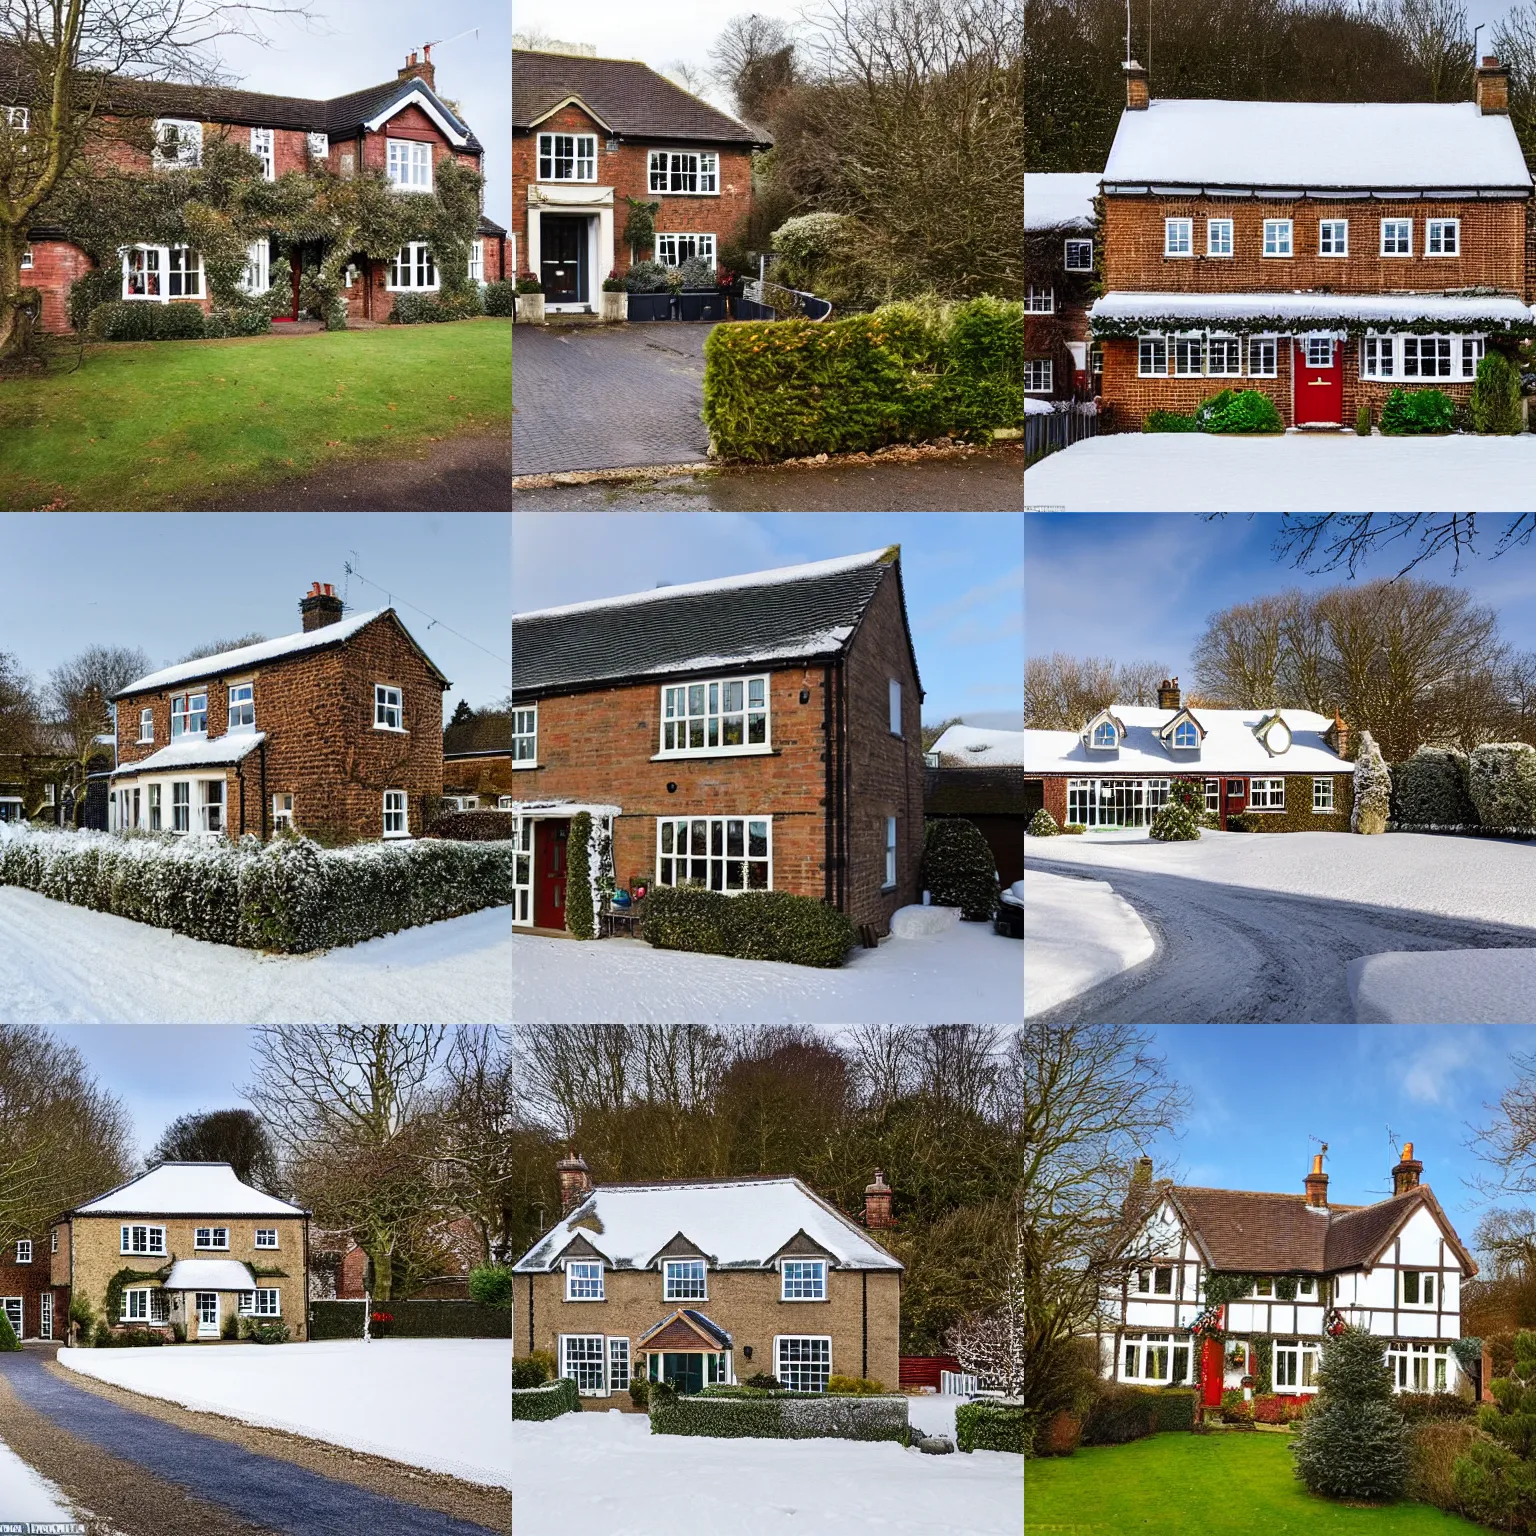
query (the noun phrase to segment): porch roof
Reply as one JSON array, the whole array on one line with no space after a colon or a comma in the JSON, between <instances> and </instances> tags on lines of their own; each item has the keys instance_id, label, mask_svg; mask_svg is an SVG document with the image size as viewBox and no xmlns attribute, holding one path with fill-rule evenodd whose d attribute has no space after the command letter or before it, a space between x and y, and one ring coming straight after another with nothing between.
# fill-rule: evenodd
<instances>
[{"instance_id":1,"label":"porch roof","mask_svg":"<svg viewBox=\"0 0 1536 1536\"><path fill-rule=\"evenodd\" d=\"M540 800L536 801L514 801L510 808L514 815L532 819L565 818L584 812L594 816L616 817L622 814L622 807L612 804L563 801L559 800Z\"/></svg>"},{"instance_id":2,"label":"porch roof","mask_svg":"<svg viewBox=\"0 0 1536 1536\"><path fill-rule=\"evenodd\" d=\"M241 1291L256 1289L256 1281L246 1263L229 1259L178 1259L172 1265L169 1276L162 1284L165 1290Z\"/></svg>"},{"instance_id":3,"label":"porch roof","mask_svg":"<svg viewBox=\"0 0 1536 1536\"><path fill-rule=\"evenodd\" d=\"M1518 298L1508 295L1433 293L1352 294L1304 292L1192 293L1112 291L1096 299L1089 312L1090 328L1096 336L1128 335L1152 325L1171 324L1290 334L1310 330L1364 330L1371 327L1428 329L1451 327L1467 330L1509 332L1536 329L1536 312Z\"/></svg>"},{"instance_id":4,"label":"porch roof","mask_svg":"<svg viewBox=\"0 0 1536 1536\"><path fill-rule=\"evenodd\" d=\"M262 731L241 731L210 739L196 738L178 740L139 760L121 766L112 771L111 778L198 767L227 766L240 762L267 739Z\"/></svg>"},{"instance_id":5,"label":"porch roof","mask_svg":"<svg viewBox=\"0 0 1536 1536\"><path fill-rule=\"evenodd\" d=\"M732 1339L730 1333L716 1324L703 1313L693 1308L678 1308L647 1330L636 1342L637 1352L643 1350L667 1352L709 1352L732 1349Z\"/></svg>"}]
</instances>

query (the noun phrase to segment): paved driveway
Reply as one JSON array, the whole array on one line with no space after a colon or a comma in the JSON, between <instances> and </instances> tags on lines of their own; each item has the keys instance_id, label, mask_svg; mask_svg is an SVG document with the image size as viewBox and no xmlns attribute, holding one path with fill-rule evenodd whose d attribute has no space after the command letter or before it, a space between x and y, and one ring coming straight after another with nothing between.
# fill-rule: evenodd
<instances>
[{"instance_id":1,"label":"paved driveway","mask_svg":"<svg viewBox=\"0 0 1536 1536\"><path fill-rule=\"evenodd\" d=\"M703 345L712 326L704 323L658 322L623 326L513 327L513 470L520 474L704 461L708 450L708 433L702 421Z\"/></svg>"}]
</instances>

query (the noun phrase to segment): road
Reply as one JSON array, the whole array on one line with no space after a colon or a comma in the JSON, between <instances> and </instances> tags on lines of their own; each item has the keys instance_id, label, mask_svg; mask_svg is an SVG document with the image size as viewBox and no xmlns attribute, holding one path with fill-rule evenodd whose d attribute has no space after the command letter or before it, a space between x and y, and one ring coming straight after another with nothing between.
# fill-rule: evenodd
<instances>
[{"instance_id":1,"label":"road","mask_svg":"<svg viewBox=\"0 0 1536 1536\"><path fill-rule=\"evenodd\" d=\"M57 1346L28 1345L22 1352L0 1355L0 1436L26 1461L123 1536L356 1536L362 1531L391 1536L485 1536L497 1527L456 1518L441 1510L374 1492L356 1482L321 1474L279 1455L253 1453L231 1437L195 1433L171 1420L195 1416L135 1411L97 1392L73 1384L51 1362ZM279 1446L283 1437L266 1434L262 1443Z\"/></svg>"},{"instance_id":2,"label":"road","mask_svg":"<svg viewBox=\"0 0 1536 1536\"><path fill-rule=\"evenodd\" d=\"M1384 906L1253 889L1174 875L1053 861L1031 853L1028 867L1063 876L1105 880L1138 911L1158 943L1154 957L1038 1017L1040 1023L1286 1023L1353 1022L1354 1016L1345 969L1349 960L1379 952L1480 948L1536 947L1536 933L1527 927L1412 912Z\"/></svg>"}]
</instances>

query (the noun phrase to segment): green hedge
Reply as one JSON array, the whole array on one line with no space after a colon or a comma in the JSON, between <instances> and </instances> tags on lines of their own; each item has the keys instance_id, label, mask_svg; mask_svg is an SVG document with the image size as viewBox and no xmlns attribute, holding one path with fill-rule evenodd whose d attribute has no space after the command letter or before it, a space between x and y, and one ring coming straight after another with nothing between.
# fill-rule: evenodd
<instances>
[{"instance_id":1,"label":"green hedge","mask_svg":"<svg viewBox=\"0 0 1536 1536\"><path fill-rule=\"evenodd\" d=\"M1224 389L1198 406L1193 416L1200 430L1212 433L1279 433L1284 431L1284 423L1273 401L1261 391Z\"/></svg>"},{"instance_id":2,"label":"green hedge","mask_svg":"<svg viewBox=\"0 0 1536 1536\"><path fill-rule=\"evenodd\" d=\"M1194 416L1165 409L1155 409L1146 413L1141 427L1144 433L1195 432L1201 430Z\"/></svg>"},{"instance_id":3,"label":"green hedge","mask_svg":"<svg viewBox=\"0 0 1536 1536\"><path fill-rule=\"evenodd\" d=\"M93 268L71 283L68 299L68 310L70 325L76 332L83 333L87 331L92 313L100 305L120 301L122 286L122 275L120 269Z\"/></svg>"},{"instance_id":4,"label":"green hedge","mask_svg":"<svg viewBox=\"0 0 1536 1536\"><path fill-rule=\"evenodd\" d=\"M509 280L487 283L483 291L484 308L486 315L500 317L511 317L514 313L515 282Z\"/></svg>"},{"instance_id":5,"label":"green hedge","mask_svg":"<svg viewBox=\"0 0 1536 1536\"><path fill-rule=\"evenodd\" d=\"M1111 1385L1103 1388L1094 1400L1084 1421L1081 1444L1102 1445L1120 1444L1162 1431L1188 1431L1194 1428L1197 1394L1183 1389L1150 1389L1124 1385Z\"/></svg>"},{"instance_id":6,"label":"green hedge","mask_svg":"<svg viewBox=\"0 0 1536 1536\"><path fill-rule=\"evenodd\" d=\"M424 1298L373 1302L374 1309L386 1312L394 1319L388 1335L398 1338L476 1338L511 1339L511 1306L491 1306L472 1301ZM362 1338L365 1303L359 1300L329 1300L310 1303L310 1339Z\"/></svg>"},{"instance_id":7,"label":"green hedge","mask_svg":"<svg viewBox=\"0 0 1536 1536\"><path fill-rule=\"evenodd\" d=\"M428 834L455 841L481 842L510 840L513 834L513 813L509 810L485 809L445 812L433 820L426 829Z\"/></svg>"},{"instance_id":8,"label":"green hedge","mask_svg":"<svg viewBox=\"0 0 1536 1536\"><path fill-rule=\"evenodd\" d=\"M581 1409L576 1383L567 1377L535 1387L512 1389L512 1419L524 1421L546 1421Z\"/></svg>"},{"instance_id":9,"label":"green hedge","mask_svg":"<svg viewBox=\"0 0 1536 1536\"><path fill-rule=\"evenodd\" d=\"M0 827L0 885L15 885L57 899L218 943L290 953L354 944L390 932L512 902L513 849L510 842L473 844L436 840L366 844L329 851L304 838L278 838L264 845L251 835L232 845L220 839L174 839L168 834L141 835L21 830Z\"/></svg>"},{"instance_id":10,"label":"green hedge","mask_svg":"<svg viewBox=\"0 0 1536 1536\"><path fill-rule=\"evenodd\" d=\"M826 453L870 450L893 442L920 441L947 434L985 441L995 428L1023 426L1023 304L983 296L952 308L939 321L909 305L894 305L832 321L785 320L718 325L705 342L704 418L716 452L724 458L768 461Z\"/></svg>"},{"instance_id":11,"label":"green hedge","mask_svg":"<svg viewBox=\"0 0 1536 1536\"><path fill-rule=\"evenodd\" d=\"M822 1394L762 1392L740 1389L733 1393L708 1391L690 1396L652 1393L649 1412L652 1433L730 1438L829 1438L906 1443L910 1436L907 1398L899 1396L839 1396Z\"/></svg>"},{"instance_id":12,"label":"green hedge","mask_svg":"<svg viewBox=\"0 0 1536 1536\"><path fill-rule=\"evenodd\" d=\"M471 1268L468 1277L468 1289L471 1300L484 1305L496 1307L510 1307L513 1287L513 1276L509 1266L487 1265Z\"/></svg>"},{"instance_id":13,"label":"green hedge","mask_svg":"<svg viewBox=\"0 0 1536 1536\"><path fill-rule=\"evenodd\" d=\"M406 324L427 323L444 323L468 318L486 313L485 301L477 286L452 293L404 293L397 296L389 318L392 323Z\"/></svg>"},{"instance_id":14,"label":"green hedge","mask_svg":"<svg viewBox=\"0 0 1536 1536\"><path fill-rule=\"evenodd\" d=\"M93 339L107 341L136 341L204 338L205 322L201 306L192 302L168 303L119 300L98 305L90 314L88 330Z\"/></svg>"},{"instance_id":15,"label":"green hedge","mask_svg":"<svg viewBox=\"0 0 1536 1536\"><path fill-rule=\"evenodd\" d=\"M1391 392L1382 409L1380 425L1383 435L1413 435L1450 432L1453 424L1455 408L1450 396L1438 389L1428 388L1403 389L1398 387Z\"/></svg>"},{"instance_id":16,"label":"green hedge","mask_svg":"<svg viewBox=\"0 0 1536 1536\"><path fill-rule=\"evenodd\" d=\"M1026 1418L1024 1406L978 1401L958 1405L955 1411L957 1448L963 1452L990 1450L1024 1454Z\"/></svg>"},{"instance_id":17,"label":"green hedge","mask_svg":"<svg viewBox=\"0 0 1536 1536\"><path fill-rule=\"evenodd\" d=\"M362 1338L365 1303L360 1300L316 1300L309 1304L309 1338L313 1341L340 1339L358 1339Z\"/></svg>"},{"instance_id":18,"label":"green hedge","mask_svg":"<svg viewBox=\"0 0 1536 1536\"><path fill-rule=\"evenodd\" d=\"M750 891L731 896L693 886L655 886L640 904L642 935L653 947L743 958L780 961L823 968L841 967L856 938L852 923L839 911L816 899L783 892Z\"/></svg>"},{"instance_id":19,"label":"green hedge","mask_svg":"<svg viewBox=\"0 0 1536 1536\"><path fill-rule=\"evenodd\" d=\"M215 308L205 317L204 335L209 338L242 337L270 334L272 328L270 314L263 304L249 304L237 307Z\"/></svg>"}]
</instances>

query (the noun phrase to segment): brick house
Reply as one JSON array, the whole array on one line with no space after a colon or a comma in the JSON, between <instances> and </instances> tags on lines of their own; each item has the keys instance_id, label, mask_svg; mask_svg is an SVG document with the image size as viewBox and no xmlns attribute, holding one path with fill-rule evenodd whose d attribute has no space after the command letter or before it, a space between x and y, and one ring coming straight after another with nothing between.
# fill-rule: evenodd
<instances>
[{"instance_id":1,"label":"brick house","mask_svg":"<svg viewBox=\"0 0 1536 1536\"><path fill-rule=\"evenodd\" d=\"M294 1340L307 1338L308 1212L240 1181L229 1164L216 1162L167 1162L57 1217L50 1230L50 1276L53 1290L84 1298L114 1328L147 1327L171 1334L173 1323L184 1326L188 1342L216 1340L229 1316L285 1322ZM120 1302L108 1308L109 1287L120 1293Z\"/></svg>"},{"instance_id":2,"label":"brick house","mask_svg":"<svg viewBox=\"0 0 1536 1536\"><path fill-rule=\"evenodd\" d=\"M1042 399L1074 399L1097 394L1099 381L1099 350L1090 346L1088 315L1095 284L1097 222L1094 205L1101 177L1096 173L1025 173L1025 392Z\"/></svg>"},{"instance_id":3,"label":"brick house","mask_svg":"<svg viewBox=\"0 0 1536 1536\"><path fill-rule=\"evenodd\" d=\"M118 765L111 775L110 829L267 838L282 829L299 830L342 841L412 837L436 814L442 791L442 691L451 686L390 608L347 615L331 585L316 583L301 601L302 632L167 667L130 683L115 696Z\"/></svg>"},{"instance_id":4,"label":"brick house","mask_svg":"<svg viewBox=\"0 0 1536 1536\"><path fill-rule=\"evenodd\" d=\"M0 1306L18 1339L62 1339L66 1336L69 1300L68 1285L54 1285L51 1270L49 1233L9 1241L0 1252Z\"/></svg>"},{"instance_id":5,"label":"brick house","mask_svg":"<svg viewBox=\"0 0 1536 1536\"><path fill-rule=\"evenodd\" d=\"M159 147L151 154L117 143L102 151L121 167L141 172L201 164L204 144L217 136L249 150L263 160L268 180L321 163L343 178L375 170L403 191L431 190L437 165L451 158L480 173L484 148L454 107L437 94L429 46L423 61L413 52L395 80L325 101L154 81L114 80L106 105L109 118L152 121ZM350 261L345 290L349 319L387 321L399 292L437 291L440 281L428 247L419 240L404 247L394 260L374 260L359 253ZM124 251L121 299L157 303L185 302L212 307L200 254L186 247L143 244ZM68 230L39 222L32 227L22 263L21 284L40 290L43 329L67 331L69 286L96 265L91 256L71 241ZM505 230L482 215L470 259L470 275L485 282L509 277ZM252 244L244 286L251 294L268 292L276 242L270 239ZM319 263L320 245L295 245L291 319L299 315L299 266ZM0 109L24 92L0 58Z\"/></svg>"},{"instance_id":6,"label":"brick house","mask_svg":"<svg viewBox=\"0 0 1536 1536\"><path fill-rule=\"evenodd\" d=\"M1023 754L1025 801L1048 810L1058 825L1077 824L1089 828L1148 827L1157 810L1168 802L1173 777L1203 778L1206 809L1215 814L1223 831L1231 814L1252 813L1257 831L1349 831L1354 771L1348 758L1352 731L1341 719L1303 710L1225 710L1183 706L1176 677L1161 684L1157 708L1113 705L1097 712L1080 731L1024 730Z\"/></svg>"},{"instance_id":7,"label":"brick house","mask_svg":"<svg viewBox=\"0 0 1536 1536\"><path fill-rule=\"evenodd\" d=\"M455 752L445 751L443 759L444 795L458 802L455 809L509 808L514 795L512 750L511 746L504 748L471 749Z\"/></svg>"},{"instance_id":8,"label":"brick house","mask_svg":"<svg viewBox=\"0 0 1536 1536\"><path fill-rule=\"evenodd\" d=\"M543 281L547 312L595 312L601 282L610 271L626 272L634 255L621 236L629 215L627 200L656 203L654 260L673 266L696 254L715 264L721 247L736 231L753 207L751 152L769 147L761 134L712 107L639 62L514 49L513 60L513 256L519 271L531 271Z\"/></svg>"},{"instance_id":9,"label":"brick house","mask_svg":"<svg viewBox=\"0 0 1536 1536\"><path fill-rule=\"evenodd\" d=\"M1025 806L1022 732L958 725L949 726L925 755L924 786L925 816L931 820L952 818L968 820L978 828L993 853L1000 882L1005 889L1023 878L1023 846L1027 818Z\"/></svg>"},{"instance_id":10,"label":"brick house","mask_svg":"<svg viewBox=\"0 0 1536 1536\"><path fill-rule=\"evenodd\" d=\"M1103 175L1103 291L1089 315L1093 337L1103 347L1103 394L1118 427L1137 427L1150 408L1186 411L1224 387L1259 390L1273 399L1286 426L1354 426L1359 407L1370 407L1374 421L1392 390L1431 386L1464 403L1490 338L1531 334L1527 230L1533 184L1508 115L1508 73L1487 57L1476 71L1474 102L1384 104L1152 100L1142 66L1127 64L1127 102Z\"/></svg>"},{"instance_id":11,"label":"brick house","mask_svg":"<svg viewBox=\"0 0 1536 1536\"><path fill-rule=\"evenodd\" d=\"M797 1390L824 1391L830 1375L873 1377L894 1390L899 1376L900 1289L904 1267L873 1235L893 1228L892 1191L879 1171L866 1191L863 1227L794 1177L771 1177L592 1185L586 1163L572 1154L559 1163L563 1217L513 1265L513 1353L545 1349L556 1355L558 1373L576 1380L581 1396L614 1399L607 1406L632 1407L626 1390L632 1375L670 1382L685 1393L767 1372Z\"/></svg>"},{"instance_id":12,"label":"brick house","mask_svg":"<svg viewBox=\"0 0 1536 1536\"><path fill-rule=\"evenodd\" d=\"M513 616L514 840L523 853L514 878L513 928L565 929L565 842L575 813L589 811L596 830L611 832L611 871L618 886L700 882L718 891L779 890L821 899L883 935L896 908L919 900L919 868L923 844L921 691L902 592L899 547L881 551Z\"/></svg>"}]
</instances>

